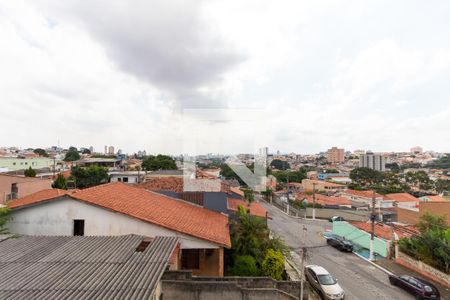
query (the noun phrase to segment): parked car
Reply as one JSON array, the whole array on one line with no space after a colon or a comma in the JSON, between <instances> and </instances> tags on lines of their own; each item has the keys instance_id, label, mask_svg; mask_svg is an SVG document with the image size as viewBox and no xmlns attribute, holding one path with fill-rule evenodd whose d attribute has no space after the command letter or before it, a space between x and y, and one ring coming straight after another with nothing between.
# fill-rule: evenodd
<instances>
[{"instance_id":1,"label":"parked car","mask_svg":"<svg viewBox=\"0 0 450 300\"><path fill-rule=\"evenodd\" d=\"M337 282L337 281L327 270L320 266L314 265L306 265L304 272L306 278L314 289L318 292L322 299L329 300L340 300L345 298L345 292Z\"/></svg>"},{"instance_id":2,"label":"parked car","mask_svg":"<svg viewBox=\"0 0 450 300\"><path fill-rule=\"evenodd\" d=\"M340 236L336 235L332 234L334 235L329 235L327 238L327 244L332 246L342 251L352 252L353 250L353 244L347 240L346 240Z\"/></svg>"},{"instance_id":3,"label":"parked car","mask_svg":"<svg viewBox=\"0 0 450 300\"><path fill-rule=\"evenodd\" d=\"M330 222L339 221L344 221L346 220L342 217L338 216L334 216L330 218Z\"/></svg>"},{"instance_id":4,"label":"parked car","mask_svg":"<svg viewBox=\"0 0 450 300\"><path fill-rule=\"evenodd\" d=\"M389 280L391 284L399 287L416 296L416 299L440 299L440 294L438 289L434 285L429 282L414 276L407 275L403 275L399 276L393 274L389 276Z\"/></svg>"}]
</instances>

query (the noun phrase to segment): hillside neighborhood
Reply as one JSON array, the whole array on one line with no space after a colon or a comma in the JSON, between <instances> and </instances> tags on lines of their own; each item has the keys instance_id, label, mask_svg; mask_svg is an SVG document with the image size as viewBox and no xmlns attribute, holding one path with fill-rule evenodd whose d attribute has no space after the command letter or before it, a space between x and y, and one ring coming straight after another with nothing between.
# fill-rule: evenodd
<instances>
[{"instance_id":1,"label":"hillside neighborhood","mask_svg":"<svg viewBox=\"0 0 450 300\"><path fill-rule=\"evenodd\" d=\"M54 148L27 150L3 149L3 159L7 159L9 166L21 166L0 174L0 184L2 196L2 235L0 248L17 254L1 260L5 268L26 263L36 264L20 286L3 285L2 295L13 298L36 294L49 296L53 293L75 297L85 289L93 295L120 295L133 298L177 299L182 293L186 299L200 299L197 293L211 293L217 299L226 290L231 289L242 299L298 299L303 292L304 300L321 294L306 281L304 255L316 247L324 247L338 236L352 245L352 251L368 266L375 265L389 274L399 269L408 274L417 274L438 285L443 296L450 288L449 279L448 236L450 220L450 200L446 167L439 169L426 166L447 160L447 156L420 162L423 166L412 170L396 159L399 169L386 168L386 155L382 155L383 170L356 165L350 170L348 166L357 154L347 154L337 163L334 156L267 155L266 159L268 179L263 190L251 190L226 163L224 157L198 157L194 177L185 172L181 158L163 155L149 156L97 153L73 147L67 150ZM152 283L116 280L112 284L106 277L93 286L82 287L73 283L75 289L49 281L43 288L28 283L44 276L52 276L38 264L45 262L54 264L54 272L64 272L64 261L71 262L75 269L60 279L69 283L85 261L93 264L104 260L99 256L116 248L119 261L125 266L135 260L130 251L146 253L151 262L147 269L129 270L126 278L148 278ZM294 240L277 225L282 217L293 226L316 232L313 242L300 234ZM444 235L448 242L441 245L434 241L433 247L444 247L437 251L426 253L426 240L438 234ZM116 275L103 273L102 268L80 270L93 278ZM244 161L249 167L255 161L249 154ZM65 258L72 251L85 254ZM39 162L46 159L54 161L53 165ZM359 154L359 161L365 160L366 154ZM152 272L151 278L142 272Z\"/></svg>"}]
</instances>

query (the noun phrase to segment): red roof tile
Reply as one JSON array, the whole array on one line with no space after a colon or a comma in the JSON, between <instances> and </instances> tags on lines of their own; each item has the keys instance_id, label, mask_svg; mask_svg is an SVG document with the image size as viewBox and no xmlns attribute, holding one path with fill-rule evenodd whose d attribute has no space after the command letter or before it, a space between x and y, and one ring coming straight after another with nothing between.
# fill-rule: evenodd
<instances>
[{"instance_id":1,"label":"red roof tile","mask_svg":"<svg viewBox=\"0 0 450 300\"><path fill-rule=\"evenodd\" d=\"M250 214L252 215L266 218L267 216L267 212L265 208L257 202L253 202L249 205L246 201L238 199L230 198L227 199L228 205L228 209L234 211L238 211L239 206L242 206L250 210Z\"/></svg>"},{"instance_id":2,"label":"red roof tile","mask_svg":"<svg viewBox=\"0 0 450 300\"><path fill-rule=\"evenodd\" d=\"M8 203L8 206L13 209L14 208L30 205L35 204L53 199L57 198L64 195L68 194L70 191L58 189L47 189L29 195L12 201Z\"/></svg>"},{"instance_id":3,"label":"red roof tile","mask_svg":"<svg viewBox=\"0 0 450 300\"><path fill-rule=\"evenodd\" d=\"M375 235L386 240L391 240L392 238L392 230L390 226L384 225L377 223L375 225ZM371 223L369 222L358 222L354 221L356 222L350 222L350 225L351 224L357 228L367 232L370 233L371 231Z\"/></svg>"},{"instance_id":4,"label":"red roof tile","mask_svg":"<svg viewBox=\"0 0 450 300\"><path fill-rule=\"evenodd\" d=\"M328 196L320 194L316 194L316 203L326 206L327 205L352 205L352 202L348 199L344 197L338 197ZM313 203L313 197L309 195L305 196L305 200L306 199L308 203Z\"/></svg>"},{"instance_id":5,"label":"red roof tile","mask_svg":"<svg viewBox=\"0 0 450 300\"><path fill-rule=\"evenodd\" d=\"M135 218L179 232L199 238L227 247L231 247L230 237L228 223L228 217L222 214L208 210L186 202L174 199L170 197L122 183L111 183L69 193L70 197L87 203L99 206L134 217ZM16 208L41 202L49 199L42 199L45 197L37 197L11 207Z\"/></svg>"},{"instance_id":6,"label":"red roof tile","mask_svg":"<svg viewBox=\"0 0 450 300\"><path fill-rule=\"evenodd\" d=\"M392 200L398 202L418 202L421 200L408 193L392 193L390 194L386 194L385 197L390 200Z\"/></svg>"},{"instance_id":7,"label":"red roof tile","mask_svg":"<svg viewBox=\"0 0 450 300\"><path fill-rule=\"evenodd\" d=\"M371 199L373 196L373 191L371 190L357 190L347 189L344 193L358 197L369 198ZM383 196L377 193L375 194L376 198L384 197Z\"/></svg>"}]
</instances>

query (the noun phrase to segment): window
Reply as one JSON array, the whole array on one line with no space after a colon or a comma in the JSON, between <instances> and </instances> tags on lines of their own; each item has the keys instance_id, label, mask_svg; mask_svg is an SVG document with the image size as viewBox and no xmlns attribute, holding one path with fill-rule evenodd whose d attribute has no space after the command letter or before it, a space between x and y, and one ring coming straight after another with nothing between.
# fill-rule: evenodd
<instances>
[{"instance_id":1,"label":"window","mask_svg":"<svg viewBox=\"0 0 450 300\"><path fill-rule=\"evenodd\" d=\"M124 182L128 182L128 177L123 177L122 180Z\"/></svg>"},{"instance_id":2,"label":"window","mask_svg":"<svg viewBox=\"0 0 450 300\"><path fill-rule=\"evenodd\" d=\"M189 269L187 270L199 269L199 258L200 250L198 249L182 249L182 258L181 256L182 264L182 269Z\"/></svg>"},{"instance_id":3,"label":"window","mask_svg":"<svg viewBox=\"0 0 450 300\"><path fill-rule=\"evenodd\" d=\"M84 236L84 230L85 220L79 219L75 219L73 225L74 223L73 235L76 236Z\"/></svg>"},{"instance_id":4,"label":"window","mask_svg":"<svg viewBox=\"0 0 450 300\"><path fill-rule=\"evenodd\" d=\"M14 167L16 164L16 162L13 162Z\"/></svg>"},{"instance_id":5,"label":"window","mask_svg":"<svg viewBox=\"0 0 450 300\"><path fill-rule=\"evenodd\" d=\"M119 182L123 181L122 180L122 178L118 177L117 180Z\"/></svg>"}]
</instances>

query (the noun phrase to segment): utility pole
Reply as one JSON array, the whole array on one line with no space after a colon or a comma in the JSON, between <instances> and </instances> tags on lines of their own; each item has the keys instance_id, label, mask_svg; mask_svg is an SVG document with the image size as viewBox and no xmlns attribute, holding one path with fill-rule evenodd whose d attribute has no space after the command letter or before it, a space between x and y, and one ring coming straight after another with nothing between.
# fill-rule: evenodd
<instances>
[{"instance_id":1,"label":"utility pole","mask_svg":"<svg viewBox=\"0 0 450 300\"><path fill-rule=\"evenodd\" d=\"M315 191L316 183L313 183L313 204L312 219L315 220L315 210L316 198L315 194L316 190Z\"/></svg>"},{"instance_id":2,"label":"utility pole","mask_svg":"<svg viewBox=\"0 0 450 300\"><path fill-rule=\"evenodd\" d=\"M304 288L304 270L305 270L304 266L306 255L306 248L305 246L306 244L307 228L304 224L302 230L303 234L303 238L302 242L303 246L301 249L302 250L301 257L301 274L300 283L301 281L300 299L303 300Z\"/></svg>"},{"instance_id":3,"label":"utility pole","mask_svg":"<svg viewBox=\"0 0 450 300\"><path fill-rule=\"evenodd\" d=\"M374 260L374 246L375 228L375 220L376 216L375 211L375 206L376 202L375 197L376 199L376 193L374 189L372 199L372 204L371 217L370 215L371 221L371 234L370 247L369 260Z\"/></svg>"}]
</instances>

